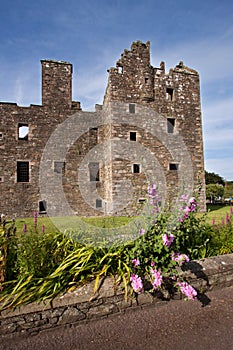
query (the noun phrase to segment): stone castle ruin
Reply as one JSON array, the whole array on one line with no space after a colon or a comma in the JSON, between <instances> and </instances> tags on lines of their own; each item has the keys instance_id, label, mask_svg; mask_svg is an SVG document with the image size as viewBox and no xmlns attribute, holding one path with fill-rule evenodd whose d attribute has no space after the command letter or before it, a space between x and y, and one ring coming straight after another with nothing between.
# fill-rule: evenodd
<instances>
[{"instance_id":1,"label":"stone castle ruin","mask_svg":"<svg viewBox=\"0 0 233 350\"><path fill-rule=\"evenodd\" d=\"M0 212L10 216L25 217L33 216L33 212L37 211L41 214L90 216L111 214L124 215L132 215L140 211L146 200L148 183L156 183L161 193L161 200L168 203L186 191L191 197L200 188L200 207L205 208L203 147L199 76L196 71L187 67L181 62L166 74L164 61L157 68L150 65L150 43L133 42L130 50L124 50L114 69L110 67L107 87L102 105L96 105L94 112L82 111L80 103L72 100L72 65L67 62L48 60L42 60L42 105L19 106L15 103L0 102L0 191L1 195Z\"/></svg>"}]
</instances>

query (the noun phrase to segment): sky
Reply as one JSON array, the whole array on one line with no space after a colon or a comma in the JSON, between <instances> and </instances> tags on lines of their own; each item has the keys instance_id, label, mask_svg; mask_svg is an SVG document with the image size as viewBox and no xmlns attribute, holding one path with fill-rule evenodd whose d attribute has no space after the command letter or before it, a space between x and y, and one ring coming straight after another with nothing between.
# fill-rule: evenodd
<instances>
[{"instance_id":1,"label":"sky","mask_svg":"<svg viewBox=\"0 0 233 350\"><path fill-rule=\"evenodd\" d=\"M130 49L131 43L138 40L145 42L149 40L151 44L151 64L157 68L162 60L166 62L166 72L181 61L186 65L198 71L200 75L204 143L205 169L218 174L228 181L233 181L233 0L197 0L193 1L175 0L158 1L154 0L50 0L17 0L5 1L1 0L0 23L0 102L15 102L20 105L41 104L41 59L50 59L68 61L73 64L73 100L81 101L82 110L93 110L96 103L102 104L107 81L107 69L114 67L124 49Z\"/></svg>"}]
</instances>

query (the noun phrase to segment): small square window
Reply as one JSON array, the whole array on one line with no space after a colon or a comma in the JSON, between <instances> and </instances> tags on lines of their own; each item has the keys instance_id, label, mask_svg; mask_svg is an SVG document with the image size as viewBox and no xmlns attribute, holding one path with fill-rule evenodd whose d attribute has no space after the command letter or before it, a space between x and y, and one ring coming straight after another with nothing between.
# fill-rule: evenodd
<instances>
[{"instance_id":1,"label":"small square window","mask_svg":"<svg viewBox=\"0 0 233 350\"><path fill-rule=\"evenodd\" d=\"M175 123L175 119L173 118L167 118L167 132L170 133L174 133Z\"/></svg>"},{"instance_id":2,"label":"small square window","mask_svg":"<svg viewBox=\"0 0 233 350\"><path fill-rule=\"evenodd\" d=\"M166 88L166 100L171 101L173 101L174 97L174 89L172 88Z\"/></svg>"},{"instance_id":3,"label":"small square window","mask_svg":"<svg viewBox=\"0 0 233 350\"><path fill-rule=\"evenodd\" d=\"M135 132L130 132L130 141L136 141L137 133Z\"/></svg>"},{"instance_id":4,"label":"small square window","mask_svg":"<svg viewBox=\"0 0 233 350\"><path fill-rule=\"evenodd\" d=\"M28 138L29 128L27 123L19 123L18 126L18 140L28 140Z\"/></svg>"},{"instance_id":5,"label":"small square window","mask_svg":"<svg viewBox=\"0 0 233 350\"><path fill-rule=\"evenodd\" d=\"M129 104L129 113L135 113L135 104Z\"/></svg>"},{"instance_id":6,"label":"small square window","mask_svg":"<svg viewBox=\"0 0 233 350\"><path fill-rule=\"evenodd\" d=\"M45 200L41 200L43 201L39 201L39 213L46 213L47 209L47 204Z\"/></svg>"},{"instance_id":7,"label":"small square window","mask_svg":"<svg viewBox=\"0 0 233 350\"><path fill-rule=\"evenodd\" d=\"M4 140L3 139L3 134L4 133L0 132L0 141Z\"/></svg>"},{"instance_id":8,"label":"small square window","mask_svg":"<svg viewBox=\"0 0 233 350\"><path fill-rule=\"evenodd\" d=\"M96 208L102 208L102 200L100 199L96 199Z\"/></svg>"},{"instance_id":9,"label":"small square window","mask_svg":"<svg viewBox=\"0 0 233 350\"><path fill-rule=\"evenodd\" d=\"M176 172L179 168L179 164L175 163L170 163L169 166L169 170L176 170Z\"/></svg>"},{"instance_id":10,"label":"small square window","mask_svg":"<svg viewBox=\"0 0 233 350\"><path fill-rule=\"evenodd\" d=\"M27 161L18 161L17 164L17 182L29 182L29 162Z\"/></svg>"},{"instance_id":11,"label":"small square window","mask_svg":"<svg viewBox=\"0 0 233 350\"><path fill-rule=\"evenodd\" d=\"M146 202L146 199L144 198L140 198L139 200L138 198L138 203L142 204Z\"/></svg>"},{"instance_id":12,"label":"small square window","mask_svg":"<svg viewBox=\"0 0 233 350\"><path fill-rule=\"evenodd\" d=\"M133 173L140 173L140 164L133 164Z\"/></svg>"},{"instance_id":13,"label":"small square window","mask_svg":"<svg viewBox=\"0 0 233 350\"><path fill-rule=\"evenodd\" d=\"M0 176L0 183L4 182L4 177L2 176Z\"/></svg>"},{"instance_id":14,"label":"small square window","mask_svg":"<svg viewBox=\"0 0 233 350\"><path fill-rule=\"evenodd\" d=\"M63 174L65 171L65 162L59 161L55 161L54 164L54 172L58 174Z\"/></svg>"},{"instance_id":15,"label":"small square window","mask_svg":"<svg viewBox=\"0 0 233 350\"><path fill-rule=\"evenodd\" d=\"M123 67L121 66L119 66L117 67L118 71L119 74L123 74Z\"/></svg>"}]
</instances>

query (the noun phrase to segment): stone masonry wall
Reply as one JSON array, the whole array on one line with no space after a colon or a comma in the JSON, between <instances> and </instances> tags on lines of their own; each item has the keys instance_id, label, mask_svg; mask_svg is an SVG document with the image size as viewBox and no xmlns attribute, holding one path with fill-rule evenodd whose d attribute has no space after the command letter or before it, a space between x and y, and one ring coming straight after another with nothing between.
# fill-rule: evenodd
<instances>
[{"instance_id":1,"label":"stone masonry wall","mask_svg":"<svg viewBox=\"0 0 233 350\"><path fill-rule=\"evenodd\" d=\"M85 112L81 110L80 103L72 100L72 66L69 62L42 60L42 105L31 105L27 107L21 107L14 103L0 103L0 189L1 195L0 212L15 217L29 217L41 207L41 202L45 203L45 207L41 214L46 216L46 210L55 216L70 215L91 216L107 214L134 215L137 211L139 200L145 199L148 182L153 181L160 186L163 197L169 201L179 195L182 187L186 190L186 184L191 196L201 187L200 207L205 210L204 168L199 76L196 71L187 67L181 62L166 75L164 62L157 69L150 64L150 43L134 42L129 50L125 50L117 62L116 67L109 70L109 78L104 99L103 106L97 105L95 112ZM46 148L53 135L57 135L50 149L52 155L49 155ZM24 167L27 177L19 180L20 166ZM28 128L28 134L24 137L20 137L19 129ZM96 181L91 174L91 166L97 168ZM136 134L136 140L130 140L132 132ZM42 173L39 166L44 158ZM46 191L41 191L41 184ZM168 126L170 120L173 125ZM141 152L140 147L146 152Z\"/></svg>"},{"instance_id":2,"label":"stone masonry wall","mask_svg":"<svg viewBox=\"0 0 233 350\"><path fill-rule=\"evenodd\" d=\"M107 278L101 286L95 295L93 295L94 286L94 282L89 283L73 291L55 299L50 303L35 303L23 306L14 310L5 310L0 313L0 335L3 337L10 337L22 334L34 334L46 329L50 329L65 325L75 325L111 315L124 313L136 307L141 307L152 304L161 303L161 299L148 293L143 293L136 298L130 297L125 301L123 291L121 287L115 285L113 279ZM197 261L192 261L187 264L185 269L182 273L189 283L199 291L201 301L201 296L209 290L233 285L233 253L229 255L214 257ZM181 294L175 294L174 299L181 298Z\"/></svg>"}]
</instances>

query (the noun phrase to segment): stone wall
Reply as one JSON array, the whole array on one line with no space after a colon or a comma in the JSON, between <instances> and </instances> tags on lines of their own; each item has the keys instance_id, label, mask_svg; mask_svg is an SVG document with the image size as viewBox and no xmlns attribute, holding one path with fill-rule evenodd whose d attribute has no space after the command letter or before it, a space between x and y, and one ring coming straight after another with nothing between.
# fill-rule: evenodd
<instances>
[{"instance_id":1,"label":"stone wall","mask_svg":"<svg viewBox=\"0 0 233 350\"><path fill-rule=\"evenodd\" d=\"M69 62L42 60L42 105L31 105L27 107L21 107L14 103L0 103L0 189L1 193L0 212L15 217L31 217L36 210L41 212L41 202L46 203L42 216L47 211L50 216L62 216L76 215L91 216L107 214L134 215L138 209L138 200L145 198L148 182L154 181L161 187L161 196L169 201L182 194L181 188L191 196L201 187L200 208L205 210L204 168L199 74L194 70L187 67L181 62L167 73L163 61L158 69L150 65L150 43L134 42L129 50L125 50L116 64L116 68L110 68L108 81L103 106L97 105L95 112L85 112L81 110L80 103L72 100L72 66ZM99 168L98 181L90 180L90 162L97 164ZM136 142L129 138L133 131L136 135ZM25 136L19 135L22 129L28 129ZM139 171L134 171L134 164L138 165ZM22 172L21 165L25 176L18 178Z\"/></svg>"},{"instance_id":2,"label":"stone wall","mask_svg":"<svg viewBox=\"0 0 233 350\"><path fill-rule=\"evenodd\" d=\"M159 298L147 293L140 294L137 299L130 297L126 301L121 286L115 286L113 279L107 278L99 288L98 292L93 296L94 282L89 283L73 291L55 299L50 303L35 303L23 306L14 310L5 310L1 312L0 319L0 332L1 336L8 337L25 334L34 334L45 329L50 329L64 325L78 324L82 322L88 323L91 320L109 316L115 314L120 314L132 309L162 302ZM203 300L203 294L209 290L233 285L233 254L220 256L187 263L185 271L182 272L188 282L198 290L200 294L200 301ZM174 298L181 298L181 295L175 293Z\"/></svg>"}]
</instances>

